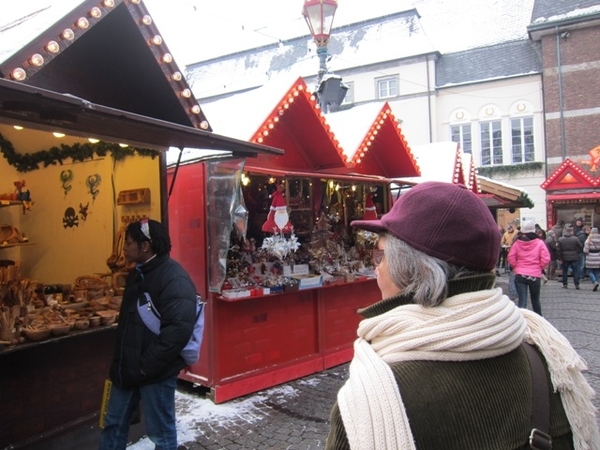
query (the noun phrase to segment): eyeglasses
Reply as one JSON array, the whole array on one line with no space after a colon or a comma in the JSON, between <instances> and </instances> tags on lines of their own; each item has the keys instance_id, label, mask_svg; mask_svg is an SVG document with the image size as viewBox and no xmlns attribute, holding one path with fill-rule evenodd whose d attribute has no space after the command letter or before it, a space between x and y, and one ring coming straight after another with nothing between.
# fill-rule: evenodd
<instances>
[{"instance_id":1,"label":"eyeglasses","mask_svg":"<svg viewBox=\"0 0 600 450\"><path fill-rule=\"evenodd\" d=\"M372 252L372 261L375 266L376 266L380 265L384 257L384 250L380 249L373 249Z\"/></svg>"}]
</instances>

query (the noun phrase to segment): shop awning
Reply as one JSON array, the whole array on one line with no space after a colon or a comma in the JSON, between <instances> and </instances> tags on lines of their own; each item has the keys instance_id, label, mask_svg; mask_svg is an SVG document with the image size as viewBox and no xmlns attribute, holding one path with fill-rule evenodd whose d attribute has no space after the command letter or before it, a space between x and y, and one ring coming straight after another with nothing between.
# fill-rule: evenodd
<instances>
[{"instance_id":1,"label":"shop awning","mask_svg":"<svg viewBox=\"0 0 600 450\"><path fill-rule=\"evenodd\" d=\"M161 151L166 150L170 147L219 150L231 152L232 156L247 157L254 157L260 154L283 155L282 150L264 145L251 143L219 135L206 131L100 105L70 95L57 93L39 88L0 79L0 117L5 122L16 125L35 124L36 128L49 131L66 130L73 135L86 138L92 137L110 142L124 143L136 147L149 148Z\"/></svg>"}]
</instances>

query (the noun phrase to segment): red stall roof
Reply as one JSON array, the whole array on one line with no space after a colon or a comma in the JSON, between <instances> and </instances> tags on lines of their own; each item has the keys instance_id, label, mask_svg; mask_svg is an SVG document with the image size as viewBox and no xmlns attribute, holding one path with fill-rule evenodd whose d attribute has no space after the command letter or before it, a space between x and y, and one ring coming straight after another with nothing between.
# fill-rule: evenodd
<instances>
[{"instance_id":1,"label":"red stall roof","mask_svg":"<svg viewBox=\"0 0 600 450\"><path fill-rule=\"evenodd\" d=\"M398 121L394 115L389 104L385 102L353 107L351 109L328 114L326 118L331 125L335 133L342 143L346 156L346 167L343 171L352 173L378 175L390 178L420 176L420 170L416 160L398 125ZM336 172L340 172L339 168Z\"/></svg>"}]
</instances>

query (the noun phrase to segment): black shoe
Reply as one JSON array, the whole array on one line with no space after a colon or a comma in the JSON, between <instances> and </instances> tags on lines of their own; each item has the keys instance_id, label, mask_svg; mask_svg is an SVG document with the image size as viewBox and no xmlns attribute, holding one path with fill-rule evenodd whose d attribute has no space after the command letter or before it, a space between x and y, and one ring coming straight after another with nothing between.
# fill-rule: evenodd
<instances>
[{"instance_id":1,"label":"black shoe","mask_svg":"<svg viewBox=\"0 0 600 450\"><path fill-rule=\"evenodd\" d=\"M565 284L564 283L562 287L565 289L566 289L569 287Z\"/></svg>"},{"instance_id":2,"label":"black shoe","mask_svg":"<svg viewBox=\"0 0 600 450\"><path fill-rule=\"evenodd\" d=\"M579 285L577 285L575 286L576 290L580 290L580 289Z\"/></svg>"},{"instance_id":3,"label":"black shoe","mask_svg":"<svg viewBox=\"0 0 600 450\"><path fill-rule=\"evenodd\" d=\"M597 291L599 287L599 283L595 283L593 289L594 293L595 292Z\"/></svg>"}]
</instances>

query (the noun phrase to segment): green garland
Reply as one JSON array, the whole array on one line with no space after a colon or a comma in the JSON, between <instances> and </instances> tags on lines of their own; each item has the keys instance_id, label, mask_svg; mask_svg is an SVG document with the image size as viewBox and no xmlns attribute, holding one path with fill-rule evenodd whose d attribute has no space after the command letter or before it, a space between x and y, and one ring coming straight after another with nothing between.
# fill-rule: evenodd
<instances>
[{"instance_id":1,"label":"green garland","mask_svg":"<svg viewBox=\"0 0 600 450\"><path fill-rule=\"evenodd\" d=\"M54 146L47 150L43 150L33 153L18 154L15 150L11 142L7 140L0 133L0 151L9 164L17 169L18 172L28 172L39 169L41 164L45 167L58 164L62 165L64 160L70 159L74 161L82 162L86 160L93 159L95 155L99 157L104 157L110 154L114 160L119 161L136 153L141 156L148 156L153 159L159 155L159 152L151 149L130 147L122 147L117 144L108 143L101 141L95 144L87 143L83 144L77 143L71 146L63 144L58 147Z\"/></svg>"},{"instance_id":2,"label":"green garland","mask_svg":"<svg viewBox=\"0 0 600 450\"><path fill-rule=\"evenodd\" d=\"M489 166L481 167L477 168L478 174L484 176L491 178L495 175L506 176L510 176L522 173L536 172L544 168L544 162L530 162L527 163L511 165Z\"/></svg>"}]
</instances>

